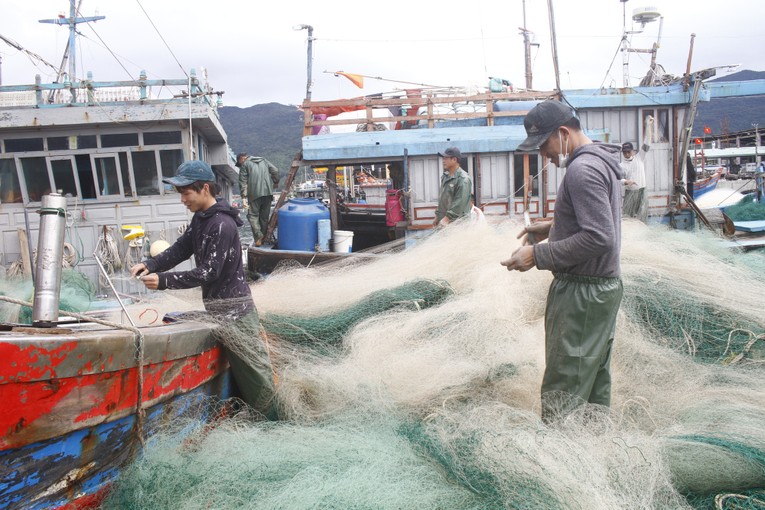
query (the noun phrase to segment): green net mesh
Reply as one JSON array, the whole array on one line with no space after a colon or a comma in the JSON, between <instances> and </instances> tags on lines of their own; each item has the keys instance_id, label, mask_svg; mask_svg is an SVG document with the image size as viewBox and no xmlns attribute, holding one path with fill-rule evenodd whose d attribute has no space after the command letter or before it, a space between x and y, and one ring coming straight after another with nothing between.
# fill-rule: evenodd
<instances>
[{"instance_id":1,"label":"green net mesh","mask_svg":"<svg viewBox=\"0 0 765 510\"><path fill-rule=\"evenodd\" d=\"M765 205L756 201L755 194L749 194L742 199L738 204L725 208L726 215L733 221L754 221L765 220Z\"/></svg>"},{"instance_id":2,"label":"green net mesh","mask_svg":"<svg viewBox=\"0 0 765 510\"><path fill-rule=\"evenodd\" d=\"M308 347L320 353L329 353L340 346L343 338L350 329L365 319L396 309L420 310L439 304L455 292L445 281L418 279L393 288L379 290L371 293L355 303L341 310L321 316L308 317L297 315L261 314L261 323L269 335L279 340Z\"/></svg>"}]
</instances>

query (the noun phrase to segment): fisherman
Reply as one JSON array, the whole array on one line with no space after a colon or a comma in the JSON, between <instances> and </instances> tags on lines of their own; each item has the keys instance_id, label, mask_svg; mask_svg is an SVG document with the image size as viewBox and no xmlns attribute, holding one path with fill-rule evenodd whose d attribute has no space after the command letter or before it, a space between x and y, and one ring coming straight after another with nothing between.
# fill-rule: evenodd
<instances>
[{"instance_id":1,"label":"fisherman","mask_svg":"<svg viewBox=\"0 0 765 510\"><path fill-rule=\"evenodd\" d=\"M756 169L756 198L759 203L765 203L765 162L761 161Z\"/></svg>"},{"instance_id":2,"label":"fisherman","mask_svg":"<svg viewBox=\"0 0 765 510\"><path fill-rule=\"evenodd\" d=\"M470 199L472 187L472 183L468 174L460 167L461 153L457 147L451 147L438 154L443 158L443 173L441 177L441 181L438 205L433 223L434 227L445 226L461 217L469 215L471 211Z\"/></svg>"},{"instance_id":3,"label":"fisherman","mask_svg":"<svg viewBox=\"0 0 765 510\"><path fill-rule=\"evenodd\" d=\"M265 240L269 220L274 187L279 184L279 173L277 168L265 158L250 156L246 153L238 153L236 165L239 169L239 178L240 192L243 202L244 208L248 210L247 217L251 227L255 246L261 246Z\"/></svg>"},{"instance_id":4,"label":"fisherman","mask_svg":"<svg viewBox=\"0 0 765 510\"><path fill-rule=\"evenodd\" d=\"M132 267L131 276L138 277L147 288L153 290L178 289L201 287L205 309L215 320L228 327L234 327L232 331L248 337L250 350L258 352L257 366L246 362L234 352L227 351L232 372L245 402L268 417L275 417L273 372L268 354L260 336L258 316L244 272L238 227L243 225L238 211L222 199L216 199L219 189L212 168L204 161L192 160L181 164L175 177L162 179L166 183L175 186L184 205L194 214L189 226L173 245L162 252ZM193 255L196 268L187 271L167 271Z\"/></svg>"},{"instance_id":5,"label":"fisherman","mask_svg":"<svg viewBox=\"0 0 765 510\"><path fill-rule=\"evenodd\" d=\"M646 120L646 126L644 142L639 152L635 151L632 142L624 142L621 147L623 159L622 166L625 176L624 182L626 186L623 204L623 216L638 218L645 223L647 220L648 204L646 192L645 157L650 147L649 142L653 117L648 116Z\"/></svg>"},{"instance_id":6,"label":"fisherman","mask_svg":"<svg viewBox=\"0 0 765 510\"><path fill-rule=\"evenodd\" d=\"M545 313L545 352L546 366L541 389L543 421L549 423L566 414L583 402L605 406L610 406L611 382L610 361L617 314L623 294L623 287L620 275L621 210L621 184L622 174L618 158L619 146L592 142L581 129L580 122L571 108L558 101L548 100L537 105L529 112L524 121L527 137L517 149L530 150L538 148L540 155L557 163L558 168L567 168L557 194L554 220L533 222L517 236L523 239L523 245L501 264L509 270L527 271L533 267L553 272L554 278L549 290ZM536 244L529 244L529 234L533 235Z\"/></svg>"}]
</instances>

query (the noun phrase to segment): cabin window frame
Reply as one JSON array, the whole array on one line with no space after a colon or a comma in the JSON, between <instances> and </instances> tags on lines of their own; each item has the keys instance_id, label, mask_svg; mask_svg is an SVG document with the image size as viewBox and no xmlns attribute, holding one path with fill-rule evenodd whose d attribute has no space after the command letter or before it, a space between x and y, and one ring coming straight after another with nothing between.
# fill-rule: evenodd
<instances>
[{"instance_id":1,"label":"cabin window frame","mask_svg":"<svg viewBox=\"0 0 765 510\"><path fill-rule=\"evenodd\" d=\"M116 200L124 198L133 198L125 196L125 190L122 177L122 171L120 161L119 152L110 152L108 153L94 153L90 155L91 165L96 190L97 200L103 199L110 200ZM96 159L107 159L110 158L114 161L119 192L114 194L103 194L102 191L97 171L99 167L97 164Z\"/></svg>"},{"instance_id":2,"label":"cabin window frame","mask_svg":"<svg viewBox=\"0 0 765 510\"><path fill-rule=\"evenodd\" d=\"M61 188L56 184L56 176L54 172L54 161L68 161L72 179L74 181L75 189L76 197L81 200L82 198L82 188L79 179L76 162L73 155L62 156L49 156L45 158L52 186L51 190L55 190L57 194Z\"/></svg>"}]
</instances>

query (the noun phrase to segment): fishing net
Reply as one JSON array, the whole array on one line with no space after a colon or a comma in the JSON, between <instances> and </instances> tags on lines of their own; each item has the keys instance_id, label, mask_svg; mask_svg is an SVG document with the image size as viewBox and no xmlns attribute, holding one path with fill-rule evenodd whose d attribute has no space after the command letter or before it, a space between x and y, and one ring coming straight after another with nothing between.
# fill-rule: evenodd
<instances>
[{"instance_id":1,"label":"fishing net","mask_svg":"<svg viewBox=\"0 0 765 510\"><path fill-rule=\"evenodd\" d=\"M95 287L88 277L82 273L73 269L63 269L61 275L61 284L59 310L74 312L80 312L88 310L95 296ZM31 279L7 279L2 281L2 289L0 295L18 299L27 302L33 302L34 286ZM0 322L27 324L32 324L32 308L0 301Z\"/></svg>"},{"instance_id":2,"label":"fishing net","mask_svg":"<svg viewBox=\"0 0 765 510\"><path fill-rule=\"evenodd\" d=\"M330 353L341 344L343 338L350 329L365 319L395 309L421 310L436 305L448 298L454 292L445 281L415 280L394 288L375 291L349 306L335 312L313 317L293 315L265 314L261 317L261 323L267 332L275 340L309 347L320 353Z\"/></svg>"},{"instance_id":3,"label":"fishing net","mask_svg":"<svg viewBox=\"0 0 765 510\"><path fill-rule=\"evenodd\" d=\"M763 274L745 265L730 252L714 245L714 239L705 233L698 233L690 239L673 231L656 232L634 228L631 232L635 236L622 261L624 267L625 293L622 308L632 322L645 329L645 337L683 352L701 361L720 363L728 363L765 358L765 321L757 311L759 303L749 297L756 295L763 283ZM751 261L757 265L762 264L762 257L752 253ZM721 285L720 277L736 283L729 286ZM656 243L662 243L662 251L656 251ZM667 251L675 257L668 259ZM693 243L706 242L707 246Z\"/></svg>"},{"instance_id":4,"label":"fishing net","mask_svg":"<svg viewBox=\"0 0 765 510\"><path fill-rule=\"evenodd\" d=\"M733 221L760 221L765 220L765 204L756 201L756 194L748 194L737 204L727 207L725 210L726 215Z\"/></svg>"},{"instance_id":5,"label":"fishing net","mask_svg":"<svg viewBox=\"0 0 765 510\"><path fill-rule=\"evenodd\" d=\"M760 508L765 482L765 373L760 339L745 350L734 332L745 329L756 339L762 334L761 296L765 296L765 259L759 254L728 251L712 234L675 232L625 219L622 257L625 297L618 319L612 359L612 407L582 406L563 419L547 425L539 419L541 378L544 368L544 306L551 275L546 271L508 272L499 264L518 247L518 223L456 224L427 237L402 252L375 259L322 268L284 268L251 286L277 379L276 396L281 421L268 422L249 410L207 426L192 423L175 423L159 434L117 483L105 508L527 508L531 509L654 508ZM430 306L413 306L398 293L413 290L434 297ZM225 341L228 348L246 353L254 338L234 335Z\"/></svg>"}]
</instances>

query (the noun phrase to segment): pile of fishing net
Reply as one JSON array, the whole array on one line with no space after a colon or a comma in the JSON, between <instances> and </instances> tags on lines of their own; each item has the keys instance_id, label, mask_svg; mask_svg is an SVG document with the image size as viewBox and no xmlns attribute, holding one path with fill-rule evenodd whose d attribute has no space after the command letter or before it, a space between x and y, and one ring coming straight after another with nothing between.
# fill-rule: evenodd
<instances>
[{"instance_id":1,"label":"pile of fishing net","mask_svg":"<svg viewBox=\"0 0 765 510\"><path fill-rule=\"evenodd\" d=\"M62 269L59 310L74 312L80 312L88 310L95 296L95 288L92 282L82 273L74 269ZM34 288L32 280L28 278L12 278L10 279L0 279L0 296L5 296L29 303L33 302ZM32 308L0 300L0 322L27 324L32 324Z\"/></svg>"},{"instance_id":2,"label":"pile of fishing net","mask_svg":"<svg viewBox=\"0 0 765 510\"><path fill-rule=\"evenodd\" d=\"M737 204L727 207L725 210L726 215L733 221L761 221L765 220L765 204L761 203L756 200L756 194L752 193L747 195Z\"/></svg>"},{"instance_id":3,"label":"pile of fishing net","mask_svg":"<svg viewBox=\"0 0 765 510\"><path fill-rule=\"evenodd\" d=\"M742 328L756 337L762 333L760 296L765 296L765 259L757 254L726 251L711 234L666 231L625 220L622 257L625 297L618 321L612 361L613 389L611 409L586 405L548 425L539 420L539 389L544 368L544 306L551 275L545 271L508 272L499 264L519 246L517 222L494 225L456 224L398 254L331 270L295 268L271 275L252 286L277 379L278 422L261 421L246 409L210 424L187 421L171 424L151 439L145 451L119 479L104 508L569 508L765 508L765 373L760 339L745 350L733 332ZM433 298L429 306L412 306L423 297L397 302L397 293L412 287ZM253 341L245 337L228 339L230 347ZM198 416L209 415L212 403L199 409ZM380 299L371 312L363 304Z\"/></svg>"}]
</instances>

